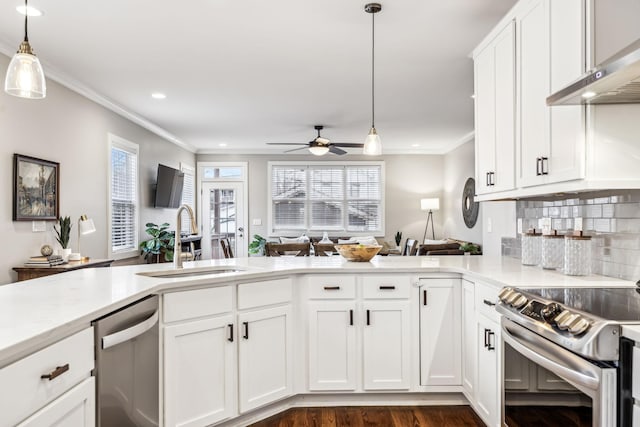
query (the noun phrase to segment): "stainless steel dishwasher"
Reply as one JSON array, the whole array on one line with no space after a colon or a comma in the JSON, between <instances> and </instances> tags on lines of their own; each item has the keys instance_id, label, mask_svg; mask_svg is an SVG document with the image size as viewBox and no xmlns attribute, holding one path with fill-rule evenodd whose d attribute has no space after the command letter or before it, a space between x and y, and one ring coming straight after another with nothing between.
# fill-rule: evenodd
<instances>
[{"instance_id":1,"label":"stainless steel dishwasher","mask_svg":"<svg viewBox=\"0 0 640 427\"><path fill-rule=\"evenodd\" d=\"M150 427L158 425L159 411L159 369L158 312L158 295L152 295L101 318L93 322L95 334L96 366L94 373L96 380L96 413L98 427Z\"/></svg>"}]
</instances>

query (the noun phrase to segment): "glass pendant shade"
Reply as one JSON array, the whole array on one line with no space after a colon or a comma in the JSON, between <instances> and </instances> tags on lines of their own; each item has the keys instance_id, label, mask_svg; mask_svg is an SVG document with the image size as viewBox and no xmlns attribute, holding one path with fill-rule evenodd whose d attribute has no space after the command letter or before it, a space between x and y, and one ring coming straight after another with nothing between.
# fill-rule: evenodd
<instances>
[{"instance_id":1,"label":"glass pendant shade","mask_svg":"<svg viewBox=\"0 0 640 427\"><path fill-rule=\"evenodd\" d=\"M319 156L321 156L325 154L329 151L329 147L320 145L315 145L317 146L313 146L309 147L309 151L314 155Z\"/></svg>"},{"instance_id":2,"label":"glass pendant shade","mask_svg":"<svg viewBox=\"0 0 640 427\"><path fill-rule=\"evenodd\" d=\"M377 156L382 154L382 149L381 140L374 127L372 127L368 135L365 140L363 150L364 155L373 155Z\"/></svg>"},{"instance_id":3,"label":"glass pendant shade","mask_svg":"<svg viewBox=\"0 0 640 427\"><path fill-rule=\"evenodd\" d=\"M44 73L41 65L37 57L33 54L17 52L13 57L8 68L5 80L5 92L11 95L24 98L35 99L45 98L46 94L46 83Z\"/></svg>"}]
</instances>

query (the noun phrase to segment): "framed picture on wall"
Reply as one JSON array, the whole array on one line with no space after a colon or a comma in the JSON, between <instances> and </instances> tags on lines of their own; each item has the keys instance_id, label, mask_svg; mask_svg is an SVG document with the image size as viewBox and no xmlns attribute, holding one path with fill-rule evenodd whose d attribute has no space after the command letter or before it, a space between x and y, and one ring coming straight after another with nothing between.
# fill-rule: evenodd
<instances>
[{"instance_id":1,"label":"framed picture on wall","mask_svg":"<svg viewBox=\"0 0 640 427\"><path fill-rule=\"evenodd\" d=\"M14 154L13 195L13 221L56 220L59 215L59 163L18 154Z\"/></svg>"}]
</instances>

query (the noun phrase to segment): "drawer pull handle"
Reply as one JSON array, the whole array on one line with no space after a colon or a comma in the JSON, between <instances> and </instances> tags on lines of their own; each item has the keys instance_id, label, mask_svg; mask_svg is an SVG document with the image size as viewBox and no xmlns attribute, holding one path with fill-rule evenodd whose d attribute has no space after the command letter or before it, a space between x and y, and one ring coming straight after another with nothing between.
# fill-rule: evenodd
<instances>
[{"instance_id":1,"label":"drawer pull handle","mask_svg":"<svg viewBox=\"0 0 640 427\"><path fill-rule=\"evenodd\" d=\"M61 375L69 370L69 365L68 363L62 366L59 366L49 374L41 375L41 379L47 379L50 381Z\"/></svg>"},{"instance_id":2,"label":"drawer pull handle","mask_svg":"<svg viewBox=\"0 0 640 427\"><path fill-rule=\"evenodd\" d=\"M383 290L395 290L395 286L391 285L391 286L382 285L378 287L380 288L378 289Z\"/></svg>"},{"instance_id":3,"label":"drawer pull handle","mask_svg":"<svg viewBox=\"0 0 640 427\"><path fill-rule=\"evenodd\" d=\"M486 299L484 299L483 302L485 305L492 307L496 305L496 304Z\"/></svg>"},{"instance_id":4,"label":"drawer pull handle","mask_svg":"<svg viewBox=\"0 0 640 427\"><path fill-rule=\"evenodd\" d=\"M324 290L340 290L340 286L324 286Z\"/></svg>"}]
</instances>

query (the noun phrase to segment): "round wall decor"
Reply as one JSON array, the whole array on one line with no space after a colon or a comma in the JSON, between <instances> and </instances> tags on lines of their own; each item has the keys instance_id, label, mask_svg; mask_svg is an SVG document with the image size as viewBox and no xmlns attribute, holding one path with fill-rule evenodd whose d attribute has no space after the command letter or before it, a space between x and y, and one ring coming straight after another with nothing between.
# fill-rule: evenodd
<instances>
[{"instance_id":1,"label":"round wall decor","mask_svg":"<svg viewBox=\"0 0 640 427\"><path fill-rule=\"evenodd\" d=\"M465 223L468 228L473 228L475 225L478 217L479 209L479 203L474 201L475 193L475 180L472 178L468 178L466 182L463 189L462 196L462 215Z\"/></svg>"}]
</instances>

